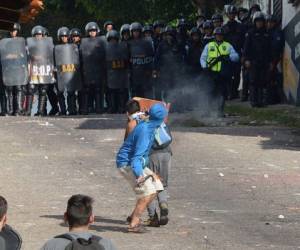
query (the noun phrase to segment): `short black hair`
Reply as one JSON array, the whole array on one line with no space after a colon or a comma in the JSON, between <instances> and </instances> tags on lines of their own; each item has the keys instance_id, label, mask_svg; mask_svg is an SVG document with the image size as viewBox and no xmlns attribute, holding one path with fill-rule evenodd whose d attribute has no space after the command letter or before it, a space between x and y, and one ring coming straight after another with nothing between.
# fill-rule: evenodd
<instances>
[{"instance_id":1,"label":"short black hair","mask_svg":"<svg viewBox=\"0 0 300 250\"><path fill-rule=\"evenodd\" d=\"M6 215L8 207L8 205L6 199L4 197L0 196L0 220L2 220L2 218Z\"/></svg>"},{"instance_id":2,"label":"short black hair","mask_svg":"<svg viewBox=\"0 0 300 250\"><path fill-rule=\"evenodd\" d=\"M140 111L140 106L138 101L134 100L130 100L126 105L126 110L129 114L130 115L134 114L135 113Z\"/></svg>"},{"instance_id":3,"label":"short black hair","mask_svg":"<svg viewBox=\"0 0 300 250\"><path fill-rule=\"evenodd\" d=\"M90 216L92 215L93 208L92 207L94 200L90 197L85 195L77 194L79 195L74 195L68 200L67 211L66 213L69 226L72 227L84 226L88 225Z\"/></svg>"}]
</instances>

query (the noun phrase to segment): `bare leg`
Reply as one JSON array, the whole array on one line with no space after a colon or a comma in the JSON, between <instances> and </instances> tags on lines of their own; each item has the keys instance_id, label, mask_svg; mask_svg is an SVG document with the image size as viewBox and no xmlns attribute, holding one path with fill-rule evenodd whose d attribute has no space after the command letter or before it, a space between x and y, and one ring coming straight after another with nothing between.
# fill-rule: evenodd
<instances>
[{"instance_id":1,"label":"bare leg","mask_svg":"<svg viewBox=\"0 0 300 250\"><path fill-rule=\"evenodd\" d=\"M156 194L152 194L152 195L147 196L143 198L138 199L137 203L132 215L132 219L130 225L130 227L134 227L138 225L140 222L140 218L145 210L146 210L147 206L153 201L156 196Z\"/></svg>"}]
</instances>

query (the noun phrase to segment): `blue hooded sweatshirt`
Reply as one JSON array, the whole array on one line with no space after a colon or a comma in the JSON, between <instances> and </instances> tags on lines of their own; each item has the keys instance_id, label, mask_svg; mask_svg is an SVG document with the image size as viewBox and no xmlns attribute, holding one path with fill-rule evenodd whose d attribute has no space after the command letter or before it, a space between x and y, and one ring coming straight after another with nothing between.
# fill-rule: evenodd
<instances>
[{"instance_id":1,"label":"blue hooded sweatshirt","mask_svg":"<svg viewBox=\"0 0 300 250\"><path fill-rule=\"evenodd\" d=\"M143 169L148 161L149 152L151 148L154 141L155 130L160 126L167 115L167 111L165 107L161 104L156 104L151 107L149 114L149 121L144 121L140 122L128 136L119 151L116 158L117 167L120 168L127 166L131 166L134 173L137 178L143 175Z\"/></svg>"}]
</instances>

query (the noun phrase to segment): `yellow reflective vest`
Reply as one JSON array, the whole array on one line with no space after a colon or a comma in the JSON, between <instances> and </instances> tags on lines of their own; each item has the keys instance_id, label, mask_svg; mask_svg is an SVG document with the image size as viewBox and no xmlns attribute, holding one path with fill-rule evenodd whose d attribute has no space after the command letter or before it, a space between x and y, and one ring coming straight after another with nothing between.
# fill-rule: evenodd
<instances>
[{"instance_id":1,"label":"yellow reflective vest","mask_svg":"<svg viewBox=\"0 0 300 250\"><path fill-rule=\"evenodd\" d=\"M213 41L208 44L208 48L207 65L208 65L214 60L220 56L229 56L230 54L230 47L231 45L227 42L224 41L220 44L219 44L214 41ZM212 67L209 69L215 72L220 72L222 68L222 61L220 61L217 63Z\"/></svg>"}]
</instances>

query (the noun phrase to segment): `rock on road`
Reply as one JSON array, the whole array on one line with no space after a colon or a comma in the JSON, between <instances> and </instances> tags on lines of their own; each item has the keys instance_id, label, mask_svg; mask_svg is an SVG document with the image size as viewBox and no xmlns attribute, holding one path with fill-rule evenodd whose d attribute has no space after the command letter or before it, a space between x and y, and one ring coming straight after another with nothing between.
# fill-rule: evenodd
<instances>
[{"instance_id":1,"label":"rock on road","mask_svg":"<svg viewBox=\"0 0 300 250\"><path fill-rule=\"evenodd\" d=\"M186 128L178 126L173 128L174 142L170 186L170 222L167 226L159 228L151 228L149 233L142 235L134 235L126 233L125 219L134 205L135 198L127 184L115 169L115 156L123 138L125 121L124 116L105 116L66 118L34 118L6 117L0 119L0 155L1 159L0 194L6 197L9 203L9 223L19 231L23 238L23 249L30 250L39 249L46 240L67 230L62 217L69 197L73 194L81 193L90 195L96 200L95 207L96 222L91 228L93 233L112 239L119 250L177 250L182 249L205 250L228 250L272 249L281 250L300 249L300 150L300 132L283 128L261 127L218 127Z\"/></svg>"}]
</instances>

